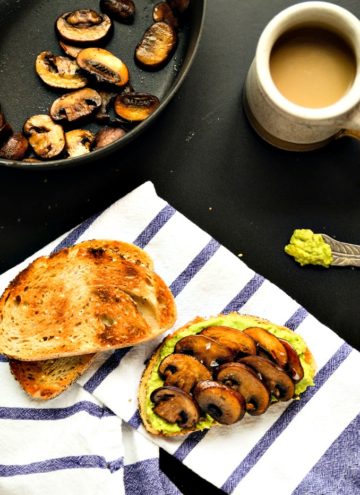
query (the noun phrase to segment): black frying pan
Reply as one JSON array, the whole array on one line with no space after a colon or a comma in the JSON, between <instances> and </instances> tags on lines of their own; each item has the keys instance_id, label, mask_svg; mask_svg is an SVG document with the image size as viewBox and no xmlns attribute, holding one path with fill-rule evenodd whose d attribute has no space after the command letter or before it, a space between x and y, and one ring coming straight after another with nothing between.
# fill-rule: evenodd
<instances>
[{"instance_id":1,"label":"black frying pan","mask_svg":"<svg viewBox=\"0 0 360 495\"><path fill-rule=\"evenodd\" d=\"M37 55L44 49L63 56L54 31L55 19L64 12L82 8L91 8L100 12L99 0L61 0L57 1L47 0L0 0L0 104L5 117L15 131L21 131L25 120L30 116L41 113L47 113L51 103L60 95L52 89L45 86L35 73L34 65ZM105 148L94 151L86 156L33 163L0 159L0 165L28 169L61 168L82 164L90 160L102 158L124 146L135 138L152 123L174 95L187 74L197 49L204 19L206 0L192 0L183 26L179 32L179 41L173 57L166 66L155 72L149 72L141 69L134 63L134 48L140 40L146 28L152 24L152 10L158 0L135 0L136 8L136 18L131 26L115 22L114 34L106 47L124 61L128 67L131 77L130 81L134 90L155 94L161 101L159 108L146 120L129 131L124 137ZM89 124L80 127L91 128Z\"/></svg>"}]
</instances>

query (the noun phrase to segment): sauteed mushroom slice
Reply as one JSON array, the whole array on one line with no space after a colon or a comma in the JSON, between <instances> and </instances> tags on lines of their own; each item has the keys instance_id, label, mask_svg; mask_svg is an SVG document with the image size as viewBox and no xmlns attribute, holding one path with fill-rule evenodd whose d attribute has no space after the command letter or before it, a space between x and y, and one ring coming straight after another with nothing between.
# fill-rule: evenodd
<instances>
[{"instance_id":1,"label":"sauteed mushroom slice","mask_svg":"<svg viewBox=\"0 0 360 495\"><path fill-rule=\"evenodd\" d=\"M66 150L70 158L71 157L81 156L91 152L92 145L95 139L95 135L91 131L84 129L75 129L65 133L66 146Z\"/></svg>"},{"instance_id":2,"label":"sauteed mushroom slice","mask_svg":"<svg viewBox=\"0 0 360 495\"><path fill-rule=\"evenodd\" d=\"M121 138L126 134L125 130L119 127L104 127L98 131L95 136L95 149L99 149L111 144Z\"/></svg>"},{"instance_id":3,"label":"sauteed mushroom slice","mask_svg":"<svg viewBox=\"0 0 360 495\"><path fill-rule=\"evenodd\" d=\"M201 333L201 334L211 338L221 344L232 349L236 354L256 354L256 346L255 342L252 338L241 331L230 327L222 326L213 326L205 328Z\"/></svg>"},{"instance_id":4,"label":"sauteed mushroom slice","mask_svg":"<svg viewBox=\"0 0 360 495\"><path fill-rule=\"evenodd\" d=\"M105 91L99 90L98 92L101 97L101 104L95 115L95 118L97 122L101 123L105 123L109 122L110 118L110 109L112 102L117 95L118 93L113 92L109 91Z\"/></svg>"},{"instance_id":5,"label":"sauteed mushroom slice","mask_svg":"<svg viewBox=\"0 0 360 495\"><path fill-rule=\"evenodd\" d=\"M152 70L160 68L168 62L177 44L177 35L175 30L172 26L165 22L161 21L153 24L146 30L141 40L136 47L135 52L135 60L139 63L141 67Z\"/></svg>"},{"instance_id":6,"label":"sauteed mushroom slice","mask_svg":"<svg viewBox=\"0 0 360 495\"><path fill-rule=\"evenodd\" d=\"M0 143L5 142L13 132L12 128L6 119L4 113L0 111Z\"/></svg>"},{"instance_id":7,"label":"sauteed mushroom slice","mask_svg":"<svg viewBox=\"0 0 360 495\"><path fill-rule=\"evenodd\" d=\"M244 397L246 404L246 411L252 415L259 415L264 413L268 407L270 402L270 395L267 389L251 368L241 363L233 362L221 365L218 371L216 379L221 383L239 392Z\"/></svg>"},{"instance_id":8,"label":"sauteed mushroom slice","mask_svg":"<svg viewBox=\"0 0 360 495\"><path fill-rule=\"evenodd\" d=\"M65 53L65 54L74 59L76 59L76 58L79 53L83 48L83 47L76 46L66 43L62 40L60 40L59 43L60 46Z\"/></svg>"},{"instance_id":9,"label":"sauteed mushroom slice","mask_svg":"<svg viewBox=\"0 0 360 495\"><path fill-rule=\"evenodd\" d=\"M172 424L177 423L180 427L187 428L193 428L200 419L200 414L199 407L190 395L178 388L169 386L164 386L153 391L150 398L155 405L153 411L159 416Z\"/></svg>"},{"instance_id":10,"label":"sauteed mushroom slice","mask_svg":"<svg viewBox=\"0 0 360 495\"><path fill-rule=\"evenodd\" d=\"M76 61L64 56L58 56L49 51L43 51L37 56L35 64L36 72L43 82L54 88L73 89L77 89L85 87L88 81L86 77L80 73L80 69Z\"/></svg>"},{"instance_id":11,"label":"sauteed mushroom slice","mask_svg":"<svg viewBox=\"0 0 360 495\"><path fill-rule=\"evenodd\" d=\"M8 139L0 148L0 157L5 159L14 160L22 160L25 156L29 146L28 140L25 137L20 131L11 135Z\"/></svg>"},{"instance_id":12,"label":"sauteed mushroom slice","mask_svg":"<svg viewBox=\"0 0 360 495\"><path fill-rule=\"evenodd\" d=\"M134 21L135 13L135 4L133 0L100 0L100 9L107 14L113 19L126 24L130 24Z\"/></svg>"},{"instance_id":13,"label":"sauteed mushroom slice","mask_svg":"<svg viewBox=\"0 0 360 495\"><path fill-rule=\"evenodd\" d=\"M28 136L29 143L37 156L43 159L51 159L60 155L64 149L65 145L65 138L63 128L59 125L53 122L49 115L42 114L31 116L25 123L23 128L25 136Z\"/></svg>"},{"instance_id":14,"label":"sauteed mushroom slice","mask_svg":"<svg viewBox=\"0 0 360 495\"><path fill-rule=\"evenodd\" d=\"M65 12L57 18L55 25L56 31L62 40L72 43L86 45L97 43L104 40L110 34L112 26L112 20L105 14L96 12L95 10L89 9L80 9L70 12Z\"/></svg>"},{"instance_id":15,"label":"sauteed mushroom slice","mask_svg":"<svg viewBox=\"0 0 360 495\"><path fill-rule=\"evenodd\" d=\"M212 339L203 335L191 335L184 337L177 342L174 349L175 353L187 354L193 356L197 359L209 369L211 370L223 363L233 360L234 354L232 350L223 346Z\"/></svg>"},{"instance_id":16,"label":"sauteed mushroom slice","mask_svg":"<svg viewBox=\"0 0 360 495\"><path fill-rule=\"evenodd\" d=\"M61 96L52 103L50 110L50 116L56 121L65 121L72 122L86 117L92 115L101 104L101 97L98 92L90 88L84 88Z\"/></svg>"},{"instance_id":17,"label":"sauteed mushroom slice","mask_svg":"<svg viewBox=\"0 0 360 495\"><path fill-rule=\"evenodd\" d=\"M114 109L116 114L120 117L131 122L141 122L147 118L159 107L160 103L159 99L154 95L146 93L133 92L131 93L125 93L117 96L114 103Z\"/></svg>"},{"instance_id":18,"label":"sauteed mushroom slice","mask_svg":"<svg viewBox=\"0 0 360 495\"><path fill-rule=\"evenodd\" d=\"M268 359L257 356L245 356L239 360L239 362L248 365L256 372L270 392L277 399L281 401L287 401L293 397L295 392L294 382L292 380L287 374Z\"/></svg>"},{"instance_id":19,"label":"sauteed mushroom slice","mask_svg":"<svg viewBox=\"0 0 360 495\"><path fill-rule=\"evenodd\" d=\"M287 353L287 363L286 370L292 379L296 382L300 381L304 376L304 371L299 357L295 350L289 342L283 339L279 339L285 348Z\"/></svg>"},{"instance_id":20,"label":"sauteed mushroom slice","mask_svg":"<svg viewBox=\"0 0 360 495\"><path fill-rule=\"evenodd\" d=\"M212 377L208 369L195 358L185 354L181 354L173 353L164 358L160 364L158 371L160 375L165 381L165 385L176 386L189 394L198 381L203 380L210 380Z\"/></svg>"},{"instance_id":21,"label":"sauteed mushroom slice","mask_svg":"<svg viewBox=\"0 0 360 495\"><path fill-rule=\"evenodd\" d=\"M107 50L100 48L86 48L79 53L76 60L79 66L84 70L95 77L98 82L107 83L120 87L125 86L129 80L129 72L127 66L117 57Z\"/></svg>"},{"instance_id":22,"label":"sauteed mushroom slice","mask_svg":"<svg viewBox=\"0 0 360 495\"><path fill-rule=\"evenodd\" d=\"M178 29L178 18L174 13L168 2L162 1L155 5L153 9L153 18L154 22L158 22L163 21L171 25L174 29Z\"/></svg>"},{"instance_id":23,"label":"sauteed mushroom slice","mask_svg":"<svg viewBox=\"0 0 360 495\"><path fill-rule=\"evenodd\" d=\"M285 348L277 337L266 330L262 328L258 327L249 327L243 331L248 335L263 349L269 354L280 367L285 367L287 363L287 353Z\"/></svg>"},{"instance_id":24,"label":"sauteed mushroom slice","mask_svg":"<svg viewBox=\"0 0 360 495\"><path fill-rule=\"evenodd\" d=\"M208 414L217 421L222 424L230 425L242 419L246 411L245 401L242 395L235 390L215 381L209 380L198 382L194 389L194 395L195 399L199 405L201 410Z\"/></svg>"},{"instance_id":25,"label":"sauteed mushroom slice","mask_svg":"<svg viewBox=\"0 0 360 495\"><path fill-rule=\"evenodd\" d=\"M179 13L180 14L184 14L188 8L190 4L190 0L167 0L170 6L174 11Z\"/></svg>"}]
</instances>

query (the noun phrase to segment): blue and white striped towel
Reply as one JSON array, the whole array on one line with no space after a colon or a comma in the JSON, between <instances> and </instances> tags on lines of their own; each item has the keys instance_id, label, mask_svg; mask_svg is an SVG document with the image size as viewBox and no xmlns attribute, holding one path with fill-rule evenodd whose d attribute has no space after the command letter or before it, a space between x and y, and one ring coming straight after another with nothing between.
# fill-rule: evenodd
<instances>
[{"instance_id":1,"label":"blue and white striped towel","mask_svg":"<svg viewBox=\"0 0 360 495\"><path fill-rule=\"evenodd\" d=\"M155 438L145 432L139 420L136 396L144 361L162 338L146 344L101 355L94 365L71 389L49 403L41 404L28 399L11 377L5 358L0 361L1 388L0 407L1 456L0 461L0 495L42 494L51 490L52 494L78 494L83 487L87 494L170 495L180 493L159 471L157 447L162 447L206 480L228 493L262 493L275 486L277 494L355 495L360 493L360 388L358 382L360 371L360 354L273 284L247 267L244 263L159 197L149 181L35 255L38 256L82 240L94 238L111 238L131 242L143 248L153 257L156 270L170 286L176 298L178 313L177 328L196 316L211 316L221 312L237 311L257 315L287 326L304 337L317 362L316 386L307 390L300 401L275 405L261 417L246 416L239 424L194 434L180 440ZM5 273L0 279L1 291L30 258L21 265Z\"/></svg>"}]
</instances>

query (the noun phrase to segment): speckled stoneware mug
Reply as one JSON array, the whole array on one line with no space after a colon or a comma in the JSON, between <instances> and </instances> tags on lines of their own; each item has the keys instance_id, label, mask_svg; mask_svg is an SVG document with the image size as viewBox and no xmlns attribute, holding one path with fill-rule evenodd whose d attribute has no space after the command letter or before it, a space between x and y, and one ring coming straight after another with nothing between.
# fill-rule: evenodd
<instances>
[{"instance_id":1,"label":"speckled stoneware mug","mask_svg":"<svg viewBox=\"0 0 360 495\"><path fill-rule=\"evenodd\" d=\"M259 39L254 59L247 76L244 89L244 109L251 124L257 133L270 144L287 150L302 151L315 149L326 144L331 140L345 135L360 138L360 20L344 8L327 2L310 1L294 5L282 11L272 19L263 31ZM341 38L350 50L354 61L354 76L347 90L334 103L316 108L304 106L290 100L280 91L274 81L270 67L270 59L273 53L274 45L289 34L303 28L326 30Z\"/></svg>"}]
</instances>

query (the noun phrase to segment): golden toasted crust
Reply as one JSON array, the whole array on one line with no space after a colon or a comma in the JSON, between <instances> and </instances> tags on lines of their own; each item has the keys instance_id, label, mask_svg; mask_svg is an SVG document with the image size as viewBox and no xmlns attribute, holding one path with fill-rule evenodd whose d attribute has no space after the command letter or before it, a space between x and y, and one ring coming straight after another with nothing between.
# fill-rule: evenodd
<instances>
[{"instance_id":1,"label":"golden toasted crust","mask_svg":"<svg viewBox=\"0 0 360 495\"><path fill-rule=\"evenodd\" d=\"M185 330L193 325L207 320L211 320L214 317L204 318L199 316L167 336L163 341L155 350L147 363L142 375L138 392L138 398L139 410L142 421L146 430L151 434L158 436L174 437L188 434L197 430L196 427L190 429L185 427L181 432L172 432L170 431L165 433L156 429L151 422L146 410L146 405L148 401L149 391L149 385L154 368L159 365L159 361L162 350L168 341L180 334ZM274 324L268 320L252 315L239 314L234 312L227 315L217 315L222 317L232 319L240 316L243 321L248 319L249 326L262 325L271 325L293 336L293 331L286 327ZM310 350L307 347L304 354L304 359L310 366L313 375L315 374L316 368L315 360ZM221 426L216 421L213 426ZM229 327L232 327L229 322Z\"/></svg>"},{"instance_id":2,"label":"golden toasted crust","mask_svg":"<svg viewBox=\"0 0 360 495\"><path fill-rule=\"evenodd\" d=\"M32 263L13 280L5 291L0 301L0 352L11 358L32 361L86 354L133 345L151 339L173 325L176 315L174 299L166 284L152 271L144 266L144 261L138 264L124 259L123 255L104 245L99 246L99 240L93 243L86 241L70 248L66 248L52 255L39 258Z\"/></svg>"},{"instance_id":3,"label":"golden toasted crust","mask_svg":"<svg viewBox=\"0 0 360 495\"><path fill-rule=\"evenodd\" d=\"M87 355L69 357L47 360L30 362L14 360L10 360L10 370L15 378L28 395L35 399L45 400L52 399L56 397L65 390L80 376L89 368L95 358L95 354L85 354Z\"/></svg>"}]
</instances>

